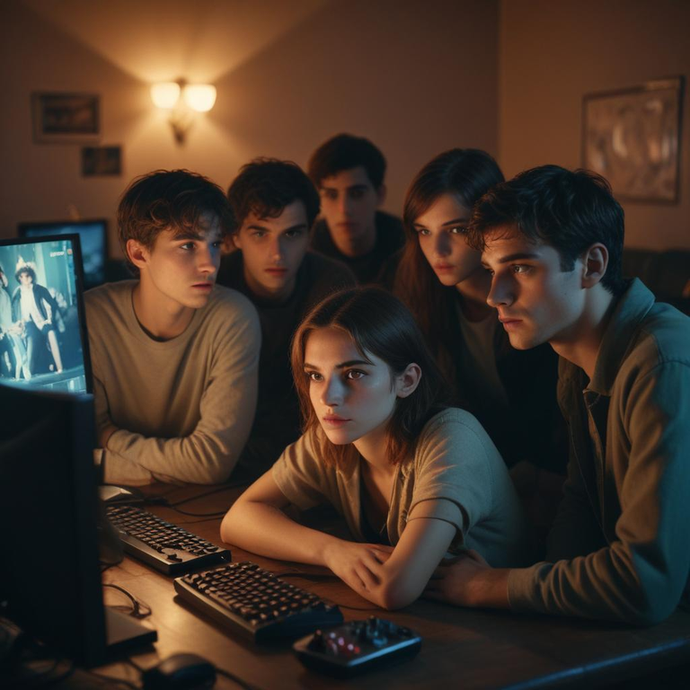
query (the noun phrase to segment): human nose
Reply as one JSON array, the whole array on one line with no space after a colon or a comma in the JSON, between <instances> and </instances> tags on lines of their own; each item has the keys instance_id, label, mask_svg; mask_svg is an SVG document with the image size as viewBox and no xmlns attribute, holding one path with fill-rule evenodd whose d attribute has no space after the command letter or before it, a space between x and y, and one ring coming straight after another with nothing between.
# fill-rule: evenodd
<instances>
[{"instance_id":1,"label":"human nose","mask_svg":"<svg viewBox=\"0 0 690 690\"><path fill-rule=\"evenodd\" d=\"M324 405L331 408L336 407L342 404L344 392L342 384L337 377L333 376L326 380L321 393L320 402Z\"/></svg>"},{"instance_id":2,"label":"human nose","mask_svg":"<svg viewBox=\"0 0 690 690\"><path fill-rule=\"evenodd\" d=\"M279 237L274 237L271 241L269 248L269 255L271 260L275 262L280 262L284 255L284 249Z\"/></svg>"},{"instance_id":3,"label":"human nose","mask_svg":"<svg viewBox=\"0 0 690 690\"><path fill-rule=\"evenodd\" d=\"M344 215L350 215L352 208L352 200L348 193L342 193L339 198L339 208L340 212Z\"/></svg>"},{"instance_id":4,"label":"human nose","mask_svg":"<svg viewBox=\"0 0 690 690\"><path fill-rule=\"evenodd\" d=\"M197 254L198 268L201 273L209 274L213 274L218 268L220 260L220 252L219 248L207 245L200 248Z\"/></svg>"},{"instance_id":5,"label":"human nose","mask_svg":"<svg viewBox=\"0 0 690 690\"><path fill-rule=\"evenodd\" d=\"M487 297L487 303L492 307L496 308L512 304L515 298L513 286L509 278L494 274L489 293Z\"/></svg>"},{"instance_id":6,"label":"human nose","mask_svg":"<svg viewBox=\"0 0 690 690\"><path fill-rule=\"evenodd\" d=\"M433 253L436 256L441 258L450 255L450 242L448 236L443 231L432 236Z\"/></svg>"}]
</instances>

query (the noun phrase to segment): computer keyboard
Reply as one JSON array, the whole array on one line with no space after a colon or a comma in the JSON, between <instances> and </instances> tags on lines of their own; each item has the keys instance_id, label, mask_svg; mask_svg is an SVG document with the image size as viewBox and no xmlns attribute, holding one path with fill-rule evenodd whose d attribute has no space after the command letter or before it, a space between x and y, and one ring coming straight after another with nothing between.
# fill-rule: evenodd
<instances>
[{"instance_id":1,"label":"computer keyboard","mask_svg":"<svg viewBox=\"0 0 690 690\"><path fill-rule=\"evenodd\" d=\"M283 580L255 564L246 562L228 564L212 570L185 575L174 580L174 587L181 598L222 624L257 642L273 639L299 637L324 626L337 625L343 621L342 613L337 606L326 603L316 595Z\"/></svg>"},{"instance_id":2,"label":"computer keyboard","mask_svg":"<svg viewBox=\"0 0 690 690\"><path fill-rule=\"evenodd\" d=\"M231 560L231 551L219 547L182 528L167 522L147 511L137 507L112 505L106 507L106 514L122 541L126 552L167 575L176 576L200 568L207 568Z\"/></svg>"}]
</instances>

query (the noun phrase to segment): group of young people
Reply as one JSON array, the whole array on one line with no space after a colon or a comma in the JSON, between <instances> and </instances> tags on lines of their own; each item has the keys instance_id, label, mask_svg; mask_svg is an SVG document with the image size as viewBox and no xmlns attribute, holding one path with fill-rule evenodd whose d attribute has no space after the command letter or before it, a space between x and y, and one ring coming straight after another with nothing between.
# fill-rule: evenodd
<instances>
[{"instance_id":1,"label":"group of young people","mask_svg":"<svg viewBox=\"0 0 690 690\"><path fill-rule=\"evenodd\" d=\"M603 177L544 165L505 181L497 163L484 151L456 148L434 158L416 175L406 195L402 222L378 209L385 198L385 158L369 140L341 133L325 143L311 156L307 174L287 160L256 159L242 168L226 193L206 178L187 171L157 171L133 181L117 209L120 243L137 279L105 285L85 294L103 478L108 483L144 484L156 481L206 483L225 482L234 470L255 479L230 509L221 525L221 539L267 557L325 565L362 596L385 608L403 607L422 595L457 605L490 607L652 624L690 600L690 546L685 538L690 448L690 318L658 302L639 280L622 279L623 212ZM286 508L308 509L326 502L337 508L354 539L344 540L293 521ZM548 505L562 496L555 519ZM544 550L539 536L550 526Z\"/></svg>"}]
</instances>

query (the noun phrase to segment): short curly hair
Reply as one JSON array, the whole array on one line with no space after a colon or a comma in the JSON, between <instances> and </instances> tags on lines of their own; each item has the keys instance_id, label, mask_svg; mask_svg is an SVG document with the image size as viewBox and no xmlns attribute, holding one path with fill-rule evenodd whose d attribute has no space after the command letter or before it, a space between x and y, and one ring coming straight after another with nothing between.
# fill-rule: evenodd
<instances>
[{"instance_id":1,"label":"short curly hair","mask_svg":"<svg viewBox=\"0 0 690 690\"><path fill-rule=\"evenodd\" d=\"M135 179L124 192L119 203L117 216L119 241L131 271L137 276L140 272L130 261L126 247L128 240L133 239L148 248L152 248L158 235L165 230L185 231L199 226L201 215L210 214L217 218L223 236L235 231L236 222L233 212L221 188L202 175L184 169L170 170L157 170Z\"/></svg>"}]
</instances>

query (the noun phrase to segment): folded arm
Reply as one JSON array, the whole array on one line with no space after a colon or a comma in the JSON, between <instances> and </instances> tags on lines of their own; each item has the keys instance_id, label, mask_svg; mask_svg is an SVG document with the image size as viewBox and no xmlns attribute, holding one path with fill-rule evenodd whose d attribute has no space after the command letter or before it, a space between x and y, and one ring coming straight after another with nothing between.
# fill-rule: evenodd
<instances>
[{"instance_id":1,"label":"folded arm","mask_svg":"<svg viewBox=\"0 0 690 690\"><path fill-rule=\"evenodd\" d=\"M421 594L428 579L447 549L456 531L453 525L439 520L423 518L421 508L419 519L412 518L395 548L374 544L363 544L346 541L297 524L283 512L290 503L278 487L270 470L241 495L224 518L221 527L221 538L226 542L268 557L326 566L360 595L378 605L389 609L402 607L412 602Z\"/></svg>"}]
</instances>

